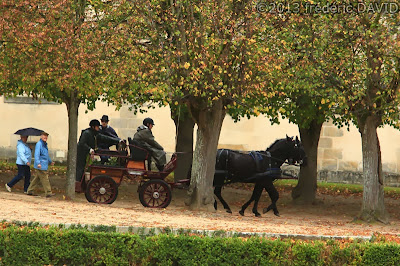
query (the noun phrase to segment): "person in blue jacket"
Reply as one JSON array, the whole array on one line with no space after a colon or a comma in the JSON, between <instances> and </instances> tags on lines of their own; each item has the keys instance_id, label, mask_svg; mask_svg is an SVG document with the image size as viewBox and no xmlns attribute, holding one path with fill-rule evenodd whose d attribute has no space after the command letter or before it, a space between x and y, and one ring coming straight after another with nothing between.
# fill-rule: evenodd
<instances>
[{"instance_id":1,"label":"person in blue jacket","mask_svg":"<svg viewBox=\"0 0 400 266\"><path fill-rule=\"evenodd\" d=\"M16 162L18 170L17 174L10 182L5 184L7 191L11 192L11 188L24 177L25 177L24 182L24 193L26 193L28 188L30 184L31 173L30 170L31 158L32 160L31 150L27 144L27 142L28 136L22 136L21 134L21 138L17 143L17 158Z\"/></svg>"},{"instance_id":2,"label":"person in blue jacket","mask_svg":"<svg viewBox=\"0 0 400 266\"><path fill-rule=\"evenodd\" d=\"M35 151L34 168L35 168L34 177L27 191L27 195L34 195L33 193L39 184L40 183L42 184L46 197L51 197L56 194L52 193L51 186L49 181L49 177L47 172L49 164L54 165L54 162L50 159L48 151L47 142L48 137L49 133L43 132L41 134L41 139L37 143L35 147Z\"/></svg>"}]
</instances>

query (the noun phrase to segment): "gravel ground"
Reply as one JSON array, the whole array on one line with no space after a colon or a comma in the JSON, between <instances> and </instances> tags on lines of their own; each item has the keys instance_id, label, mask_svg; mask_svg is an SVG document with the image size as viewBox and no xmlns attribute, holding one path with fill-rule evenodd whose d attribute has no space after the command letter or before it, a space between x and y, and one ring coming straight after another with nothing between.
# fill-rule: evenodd
<instances>
[{"instance_id":1,"label":"gravel ground","mask_svg":"<svg viewBox=\"0 0 400 266\"><path fill-rule=\"evenodd\" d=\"M250 198L251 192L239 189L227 188L223 190L223 195L231 206L234 214L228 214L222 209L215 212L207 212L189 211L183 203L187 191L179 189L173 189L173 199L170 205L164 209L153 209L145 208L139 203L136 184L123 182L119 189L119 195L116 201L110 205L99 205L87 202L83 194L78 194L74 202L63 200L63 189L66 180L56 176L50 178L56 196L51 198L28 196L22 193L22 181L14 187L12 193L7 192L3 185L12 178L12 174L0 173L0 219L49 223L64 223L106 225L149 227L163 227L208 230L223 230L228 231L291 234L357 236L369 236L374 233L396 236L400 236L400 200L385 199L386 207L390 214L390 225L379 224L367 224L353 223L352 221L361 208L361 196L341 196L319 195L319 204L308 206L297 206L292 203L288 192L281 192L278 206L281 216L277 217L270 212L257 219L251 212L251 205L244 217L239 215L238 211L243 203ZM269 204L269 199L264 191L259 207L259 212Z\"/></svg>"}]
</instances>

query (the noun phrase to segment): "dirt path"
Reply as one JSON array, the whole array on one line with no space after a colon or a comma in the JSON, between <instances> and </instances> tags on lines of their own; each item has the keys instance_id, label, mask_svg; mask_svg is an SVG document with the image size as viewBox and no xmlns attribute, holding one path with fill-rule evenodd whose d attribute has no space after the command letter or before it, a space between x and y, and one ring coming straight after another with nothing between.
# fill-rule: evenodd
<instances>
[{"instance_id":1,"label":"dirt path","mask_svg":"<svg viewBox=\"0 0 400 266\"><path fill-rule=\"evenodd\" d=\"M250 191L228 188L223 191L223 195L231 206L234 214L228 214L222 209L212 213L199 212L186 210L183 201L187 191L177 189L173 190L173 198L169 207L165 209L152 209L144 208L139 202L136 185L123 182L120 187L118 199L112 205L99 205L87 202L83 194L78 194L74 203L63 200L62 188L64 187L65 180L56 176L50 177L56 197L50 198L28 196L22 193L22 181L14 187L12 193L7 192L4 187L5 182L11 179L11 175L2 173L0 177L0 219L49 223L64 223L150 227L161 227L209 230L296 234L353 236L351 235L368 236L375 232L383 234L400 235L400 202L392 199L386 199L386 205L391 217L389 225L377 224L372 225L356 224L351 222L361 208L361 197L349 196L351 197L319 195L321 203L310 207L298 206L292 204L289 193L282 193L277 205L282 217L276 217L270 212L259 218L254 217L249 207L244 217L238 214L239 207L250 197ZM264 191L259 207L259 212L270 202Z\"/></svg>"}]
</instances>

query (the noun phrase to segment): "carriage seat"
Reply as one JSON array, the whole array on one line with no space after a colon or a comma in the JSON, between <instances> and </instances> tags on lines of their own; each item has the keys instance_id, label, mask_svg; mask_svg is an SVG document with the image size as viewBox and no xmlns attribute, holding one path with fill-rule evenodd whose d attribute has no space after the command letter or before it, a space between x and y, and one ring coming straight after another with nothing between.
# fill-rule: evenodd
<instances>
[{"instance_id":1,"label":"carriage seat","mask_svg":"<svg viewBox=\"0 0 400 266\"><path fill-rule=\"evenodd\" d=\"M121 151L105 149L98 149L94 152L98 155L112 156L114 155L121 156L125 156L127 155L127 151Z\"/></svg>"},{"instance_id":2,"label":"carriage seat","mask_svg":"<svg viewBox=\"0 0 400 266\"><path fill-rule=\"evenodd\" d=\"M130 157L131 155L132 160L137 161L142 161L149 160L150 158L149 153L146 149L141 147L139 142L129 137L128 140L130 152Z\"/></svg>"}]
</instances>

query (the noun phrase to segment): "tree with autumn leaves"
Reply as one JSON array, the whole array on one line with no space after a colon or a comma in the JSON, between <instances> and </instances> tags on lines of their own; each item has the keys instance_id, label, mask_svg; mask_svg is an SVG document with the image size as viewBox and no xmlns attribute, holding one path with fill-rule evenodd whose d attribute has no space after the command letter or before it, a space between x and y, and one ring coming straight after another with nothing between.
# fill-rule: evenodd
<instances>
[{"instance_id":1,"label":"tree with autumn leaves","mask_svg":"<svg viewBox=\"0 0 400 266\"><path fill-rule=\"evenodd\" d=\"M382 169L381 155L378 136L376 130L379 126L390 125L398 127L399 75L399 37L397 32L400 25L400 14L380 13L348 14L311 14L305 13L277 16L274 23L275 27L274 41L268 45L276 50L273 52L280 55L274 63L277 69L273 86L282 90L276 99L272 101L274 108L278 108L282 116L299 125L300 135L312 165L306 172L302 166L298 185L292 192L293 199L302 198L309 202L315 201L317 147L322 123L330 117L339 127L352 121L360 130L362 141L364 182L363 206L359 218L369 221L387 221L387 214L385 210L383 192L384 180ZM325 4L331 1L321 1Z\"/></svg>"},{"instance_id":2,"label":"tree with autumn leaves","mask_svg":"<svg viewBox=\"0 0 400 266\"><path fill-rule=\"evenodd\" d=\"M278 112L299 125L301 137L316 165L316 148L322 123L329 117L353 120L359 127L363 141L364 183L364 202L361 218L386 221L383 200L383 178L376 127L385 124L397 125L396 106L398 98L399 62L399 42L396 30L399 26L398 14L377 14L321 16L294 16L286 18L256 13L251 1L122 1L114 5L112 1L31 1L28 5L13 1L2 3L0 13L0 59L2 93L9 95L25 93L65 103L69 113L68 196L73 197L74 166L76 150L78 106L86 102L91 109L100 95L111 102L118 104L129 102L137 105L149 101L164 105L170 104L176 112L182 104L198 126L197 139L193 165L189 204L195 209L212 209L212 183L218 139L223 120L227 112L235 116L249 116L267 112L275 121ZM300 196L312 192L315 197L316 167L312 167L306 175L300 176Z\"/></svg>"},{"instance_id":3,"label":"tree with autumn leaves","mask_svg":"<svg viewBox=\"0 0 400 266\"><path fill-rule=\"evenodd\" d=\"M400 91L400 38L398 31L400 24L400 13L365 13L357 15L336 16L332 18L328 33L336 49L333 53L336 59L332 62L337 66L336 79L342 89L336 100L346 106L343 115L357 126L361 135L362 144L364 188L362 209L359 218L368 221L376 221L388 222L388 217L384 203L384 176L382 169L381 151L377 132L377 128L387 124L398 128L399 122L398 111Z\"/></svg>"},{"instance_id":4,"label":"tree with autumn leaves","mask_svg":"<svg viewBox=\"0 0 400 266\"><path fill-rule=\"evenodd\" d=\"M68 138L68 162L66 196L74 199L75 191L75 172L76 166L78 107L82 104L87 104L88 109L93 109L100 95L104 94L105 73L108 68L110 54L105 53L108 39L113 33L115 26L106 19L113 10L111 5L100 1L73 0L75 1L54 0L42 1L43 0L21 1L7 0L0 3L0 93L9 96L21 94L30 95L65 104L67 108L69 129Z\"/></svg>"},{"instance_id":5,"label":"tree with autumn leaves","mask_svg":"<svg viewBox=\"0 0 400 266\"><path fill-rule=\"evenodd\" d=\"M138 77L144 86L155 89L147 91L153 101L173 105L185 105L190 115L198 126L196 143L193 162L188 204L195 209L213 209L213 199L212 185L215 167L215 159L220 132L227 106L236 102L250 102L261 95L267 82L262 76L268 71L267 56L262 55L255 38L264 27L260 17L253 10L252 1L127 1L123 3L125 11L131 15L121 29L125 29L124 36L130 36L122 40L121 51L125 62L134 63L133 59L138 60L135 65L145 65L147 68L132 69L125 75ZM145 47L129 42L130 39L147 40ZM136 55L140 55L139 61Z\"/></svg>"},{"instance_id":6,"label":"tree with autumn leaves","mask_svg":"<svg viewBox=\"0 0 400 266\"><path fill-rule=\"evenodd\" d=\"M279 112L283 119L287 119L291 122L298 125L301 140L307 156L307 163L300 166L299 182L292 192L293 201L303 203L312 203L316 202L318 144L323 123L330 118L335 120L335 111L332 107L334 102L333 96L341 92L332 82L332 78L335 74L335 68L330 59L330 40L323 33L326 27L326 21L321 17L308 14L291 14L280 16L276 15L269 19L273 30L266 33L269 37L267 42L259 42L271 53L275 55L271 61L275 68L270 80L274 93L267 98L262 112L276 118ZM275 118L271 120L277 122Z\"/></svg>"}]
</instances>

